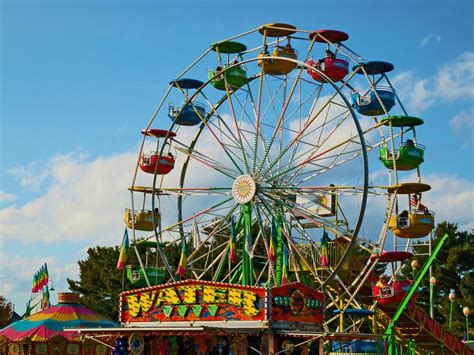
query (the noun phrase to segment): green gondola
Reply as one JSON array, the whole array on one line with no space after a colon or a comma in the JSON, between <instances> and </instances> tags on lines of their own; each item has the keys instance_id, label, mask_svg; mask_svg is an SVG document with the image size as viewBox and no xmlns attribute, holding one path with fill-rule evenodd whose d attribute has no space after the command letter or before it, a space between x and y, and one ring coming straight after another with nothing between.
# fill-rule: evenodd
<instances>
[{"instance_id":1,"label":"green gondola","mask_svg":"<svg viewBox=\"0 0 474 355\"><path fill-rule=\"evenodd\" d=\"M424 153L425 147L420 144L416 144L410 145L404 144L399 147L399 150L395 150L395 162L397 170L406 171L416 169L424 160ZM381 147L380 152L379 159L384 165L387 169L394 170L394 161L390 152L390 148L386 147Z\"/></svg>"},{"instance_id":2,"label":"green gondola","mask_svg":"<svg viewBox=\"0 0 474 355\"><path fill-rule=\"evenodd\" d=\"M226 80L228 85L231 89L237 89L244 85L248 82L246 71L240 66L237 67L234 67L229 69L219 76L218 76L210 83L217 89L225 91L226 89L225 84ZM216 71L211 69L208 73L208 79L212 79L216 75Z\"/></svg>"},{"instance_id":3,"label":"green gondola","mask_svg":"<svg viewBox=\"0 0 474 355\"><path fill-rule=\"evenodd\" d=\"M165 281L166 273L164 268L146 267L144 269L132 270L131 265L127 266L127 278L134 287L148 287L144 274L145 271L151 286L157 285L162 283Z\"/></svg>"}]
</instances>

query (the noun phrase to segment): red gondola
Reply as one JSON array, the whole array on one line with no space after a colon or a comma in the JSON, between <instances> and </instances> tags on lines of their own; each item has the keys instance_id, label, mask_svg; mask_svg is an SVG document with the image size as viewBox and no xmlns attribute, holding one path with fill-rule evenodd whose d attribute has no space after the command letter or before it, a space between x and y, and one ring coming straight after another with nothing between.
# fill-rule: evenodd
<instances>
[{"instance_id":1,"label":"red gondola","mask_svg":"<svg viewBox=\"0 0 474 355\"><path fill-rule=\"evenodd\" d=\"M392 305L398 307L399 303L400 304L411 287L413 281L407 280L399 281L395 280L394 281L381 287L376 285L372 285L372 296L376 299L377 303L383 306L388 306ZM416 292L412 297L411 302L416 298Z\"/></svg>"},{"instance_id":2,"label":"red gondola","mask_svg":"<svg viewBox=\"0 0 474 355\"><path fill-rule=\"evenodd\" d=\"M315 61L312 59L308 60L308 64L313 68L315 68L322 72L334 82L338 82L343 80L348 73L349 61L347 57L340 55L334 55L330 57L327 56L323 59L319 61ZM319 72L313 69L307 69L308 73L310 74L313 79L319 82L326 82L325 78L319 74Z\"/></svg>"},{"instance_id":3,"label":"red gondola","mask_svg":"<svg viewBox=\"0 0 474 355\"><path fill-rule=\"evenodd\" d=\"M152 174L164 175L167 174L173 170L175 163L175 158L170 152L166 155L159 156L158 151L154 151L149 154L150 155L142 153L140 158L139 165L141 170L147 173ZM165 130L157 129L149 129L145 130L142 130L142 134L160 139L161 138L169 137L171 138L177 135L173 132L169 132Z\"/></svg>"},{"instance_id":4,"label":"red gondola","mask_svg":"<svg viewBox=\"0 0 474 355\"><path fill-rule=\"evenodd\" d=\"M166 156L159 156L156 152L152 152L150 155L142 154L139 163L141 170L147 173L154 174L156 169L156 174L163 175L168 174L174 168L175 160L174 156L170 153Z\"/></svg>"}]
</instances>

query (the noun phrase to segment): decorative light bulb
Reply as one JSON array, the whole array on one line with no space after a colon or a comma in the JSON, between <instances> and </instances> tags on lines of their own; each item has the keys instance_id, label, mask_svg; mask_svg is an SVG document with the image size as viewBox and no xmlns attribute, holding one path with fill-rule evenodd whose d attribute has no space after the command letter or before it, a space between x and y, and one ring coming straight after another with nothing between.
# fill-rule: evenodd
<instances>
[{"instance_id":1,"label":"decorative light bulb","mask_svg":"<svg viewBox=\"0 0 474 355\"><path fill-rule=\"evenodd\" d=\"M454 292L452 290L449 294L449 299L451 302L455 300L455 296L456 297Z\"/></svg>"},{"instance_id":2,"label":"decorative light bulb","mask_svg":"<svg viewBox=\"0 0 474 355\"><path fill-rule=\"evenodd\" d=\"M435 277L433 277L435 276L431 277L429 281L432 286L436 285L437 281Z\"/></svg>"},{"instance_id":3,"label":"decorative light bulb","mask_svg":"<svg viewBox=\"0 0 474 355\"><path fill-rule=\"evenodd\" d=\"M468 308L467 306L463 308L463 313L466 317L469 316L470 312L469 306Z\"/></svg>"},{"instance_id":4,"label":"decorative light bulb","mask_svg":"<svg viewBox=\"0 0 474 355\"><path fill-rule=\"evenodd\" d=\"M411 266L413 269L417 269L418 267L418 262L416 259L411 262Z\"/></svg>"}]
</instances>

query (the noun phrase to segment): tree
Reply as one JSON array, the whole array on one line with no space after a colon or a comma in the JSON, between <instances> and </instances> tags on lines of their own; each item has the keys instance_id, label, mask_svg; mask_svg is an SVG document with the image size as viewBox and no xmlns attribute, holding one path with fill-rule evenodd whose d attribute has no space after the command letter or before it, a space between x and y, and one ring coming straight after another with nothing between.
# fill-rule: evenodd
<instances>
[{"instance_id":1,"label":"tree","mask_svg":"<svg viewBox=\"0 0 474 355\"><path fill-rule=\"evenodd\" d=\"M124 290L131 290L133 287L128 281L125 276L126 270L117 270L116 266L120 250L118 247L102 247L98 246L87 250L87 259L78 261L80 271L79 276L80 280L78 281L67 279L70 290L81 294L81 302L86 306L113 320L118 320L119 300L119 294L122 290L122 282L124 286ZM165 243L163 246L169 262L172 266L177 265L180 254L180 245ZM128 252L127 259L127 264L131 264L138 269L139 264L133 246L131 246ZM149 265L164 266L160 258L157 263L154 254L149 256ZM139 247L139 251L140 255L145 255L145 247Z\"/></svg>"},{"instance_id":2,"label":"tree","mask_svg":"<svg viewBox=\"0 0 474 355\"><path fill-rule=\"evenodd\" d=\"M13 307L11 303L4 296L0 295L0 329L6 326L11 323L12 319L13 311Z\"/></svg>"},{"instance_id":3,"label":"tree","mask_svg":"<svg viewBox=\"0 0 474 355\"><path fill-rule=\"evenodd\" d=\"M452 332L458 336L463 337L465 329L465 317L462 312L463 307L467 306L472 310L474 307L474 231L469 232L465 231L459 231L457 224L446 222L441 222L437 227L434 233L432 244L434 248L445 233L449 235L432 266L433 274L437 281L434 287L434 295L433 299L434 309L434 318L442 324L448 325L451 302L448 297L451 290L455 290L456 298L453 305ZM430 290L429 277L425 277L420 284L420 291L417 299L417 303L428 311L429 307ZM411 275L412 270L410 266L411 261L407 261L402 271L406 275ZM428 246L420 246L416 248L418 253L428 254ZM426 262L428 256L417 256L420 267ZM472 329L474 324L474 317L470 316L470 329Z\"/></svg>"}]
</instances>

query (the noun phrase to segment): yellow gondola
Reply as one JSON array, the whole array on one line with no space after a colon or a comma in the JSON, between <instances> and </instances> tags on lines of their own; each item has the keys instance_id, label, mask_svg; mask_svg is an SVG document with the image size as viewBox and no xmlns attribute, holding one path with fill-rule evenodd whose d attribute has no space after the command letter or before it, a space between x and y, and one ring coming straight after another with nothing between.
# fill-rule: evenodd
<instances>
[{"instance_id":1,"label":"yellow gondola","mask_svg":"<svg viewBox=\"0 0 474 355\"><path fill-rule=\"evenodd\" d=\"M132 216L134 216L135 228L136 230L149 231L153 231L154 227L158 227L158 223L160 219L160 215L158 211L155 211L154 216L152 210L136 210L135 213L132 213L131 209L125 209L125 212L123 218L124 221L129 228L133 228L132 223ZM153 217L155 222L153 224Z\"/></svg>"},{"instance_id":2,"label":"yellow gondola","mask_svg":"<svg viewBox=\"0 0 474 355\"><path fill-rule=\"evenodd\" d=\"M403 213L403 212L399 215L391 215L389 223L389 227L396 236L402 238L418 238L423 237L427 235L433 230L434 226L434 212L430 211L411 210L411 211L407 213Z\"/></svg>"},{"instance_id":3,"label":"yellow gondola","mask_svg":"<svg viewBox=\"0 0 474 355\"><path fill-rule=\"evenodd\" d=\"M285 75L292 71L297 66L296 62L289 61L282 59L272 59L270 58L266 59L267 54L261 52L258 56L258 66L261 67L263 72L270 75ZM272 57L288 58L295 60L297 59L297 55L295 51L289 43L285 47L279 46L275 46L271 54Z\"/></svg>"}]
</instances>

